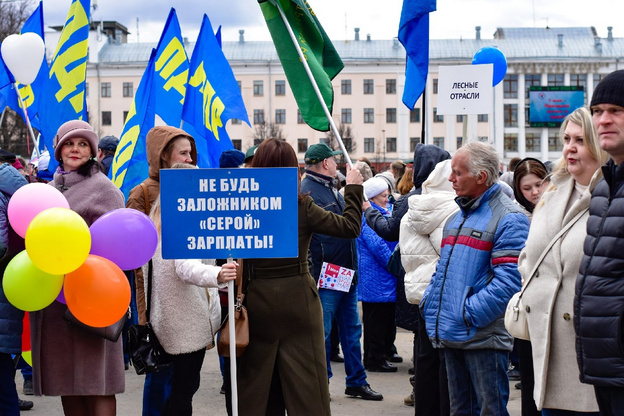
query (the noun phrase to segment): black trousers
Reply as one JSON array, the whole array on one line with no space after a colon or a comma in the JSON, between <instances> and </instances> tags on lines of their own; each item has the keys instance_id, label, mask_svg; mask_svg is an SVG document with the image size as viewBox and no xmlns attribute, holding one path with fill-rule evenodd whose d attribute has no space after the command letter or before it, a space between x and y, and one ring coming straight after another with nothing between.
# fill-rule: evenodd
<instances>
[{"instance_id":1,"label":"black trousers","mask_svg":"<svg viewBox=\"0 0 624 416\"><path fill-rule=\"evenodd\" d=\"M513 339L517 346L520 375L520 381L522 386L521 395L521 416L539 416L543 413L537 410L536 404L533 396L535 379L534 381L534 371L533 364L532 349L530 341L518 339Z\"/></svg>"},{"instance_id":2,"label":"black trousers","mask_svg":"<svg viewBox=\"0 0 624 416\"><path fill-rule=\"evenodd\" d=\"M396 336L395 316L396 306L395 302L380 303L362 302L363 318L364 343L363 347L364 353L364 363L365 367L379 365L385 363L386 358L392 349Z\"/></svg>"},{"instance_id":3,"label":"black trousers","mask_svg":"<svg viewBox=\"0 0 624 416\"><path fill-rule=\"evenodd\" d=\"M204 347L201 350L186 354L172 355L172 364L173 368L171 392L164 406L163 415L170 416L181 416L192 415L192 398L199 388L200 384L200 374L206 351Z\"/></svg>"},{"instance_id":4,"label":"black trousers","mask_svg":"<svg viewBox=\"0 0 624 416\"><path fill-rule=\"evenodd\" d=\"M414 352L414 389L415 415L420 416L446 416L450 415L450 406L447 375L443 349L437 349L433 347L426 332L425 321L420 315L418 318L418 328L415 335Z\"/></svg>"},{"instance_id":5,"label":"black trousers","mask_svg":"<svg viewBox=\"0 0 624 416\"><path fill-rule=\"evenodd\" d=\"M601 416L624 416L624 388L620 387L614 387L594 386L594 388Z\"/></svg>"}]
</instances>

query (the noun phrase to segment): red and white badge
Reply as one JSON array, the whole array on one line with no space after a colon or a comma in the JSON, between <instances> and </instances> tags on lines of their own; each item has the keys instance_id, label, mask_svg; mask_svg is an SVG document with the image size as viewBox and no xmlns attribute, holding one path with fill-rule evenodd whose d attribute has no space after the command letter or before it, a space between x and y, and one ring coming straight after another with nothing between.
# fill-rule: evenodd
<instances>
[{"instance_id":1,"label":"red and white badge","mask_svg":"<svg viewBox=\"0 0 624 416\"><path fill-rule=\"evenodd\" d=\"M324 262L321 271L319 278L318 287L321 288L345 292L349 292L355 271L351 269L343 267L330 263Z\"/></svg>"}]
</instances>

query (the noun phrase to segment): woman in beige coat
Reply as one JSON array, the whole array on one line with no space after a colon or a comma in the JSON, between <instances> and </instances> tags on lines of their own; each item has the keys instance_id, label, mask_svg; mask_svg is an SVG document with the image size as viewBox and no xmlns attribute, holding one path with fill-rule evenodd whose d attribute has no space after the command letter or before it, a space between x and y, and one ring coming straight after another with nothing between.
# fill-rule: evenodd
<instances>
[{"instance_id":1,"label":"woman in beige coat","mask_svg":"<svg viewBox=\"0 0 624 416\"><path fill-rule=\"evenodd\" d=\"M534 400L544 416L555 415L568 415L598 411L593 388L580 383L575 350L575 336L573 322L573 304L575 284L583 251L591 192L601 173L599 169L608 157L599 147L589 111L585 108L579 108L567 117L561 127L561 135L563 142L563 157L559 160L551 178L551 183L534 210L528 239L519 259L519 270L527 287L523 296L533 352L535 383ZM529 278L542 253L561 229L583 211L582 215L549 249L533 277Z\"/></svg>"}]
</instances>

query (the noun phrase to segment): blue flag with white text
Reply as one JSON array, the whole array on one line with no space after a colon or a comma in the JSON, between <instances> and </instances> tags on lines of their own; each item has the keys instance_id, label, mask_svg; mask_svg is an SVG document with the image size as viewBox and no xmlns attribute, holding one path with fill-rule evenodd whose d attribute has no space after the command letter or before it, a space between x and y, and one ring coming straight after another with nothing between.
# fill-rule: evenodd
<instances>
[{"instance_id":1,"label":"blue flag with white text","mask_svg":"<svg viewBox=\"0 0 624 416\"><path fill-rule=\"evenodd\" d=\"M400 21L398 37L407 52L406 67L406 75L405 86L402 101L412 111L418 99L422 94L425 88L429 62L429 13L436 10L436 0L404 0Z\"/></svg>"},{"instance_id":2,"label":"blue flag with white text","mask_svg":"<svg viewBox=\"0 0 624 416\"><path fill-rule=\"evenodd\" d=\"M184 121L183 129L195 138L198 155L198 166L208 168L215 168L219 166L219 158L222 152L233 147L225 127L228 120L235 118L244 121L249 125L249 120L239 87L229 63L225 57L207 15L204 15L199 35L193 51L190 66L190 75L187 87L183 113L182 117Z\"/></svg>"},{"instance_id":3,"label":"blue flag with white text","mask_svg":"<svg viewBox=\"0 0 624 416\"><path fill-rule=\"evenodd\" d=\"M41 122L41 134L46 148L53 154L53 140L59 127L65 122L76 119L87 120L87 112L85 98L85 87L86 69L88 57L88 45L90 10L90 0L73 0L70 7L65 23L49 68L49 74L40 106L39 118ZM52 156L47 170L53 173L59 164Z\"/></svg>"},{"instance_id":4,"label":"blue flag with white text","mask_svg":"<svg viewBox=\"0 0 624 416\"><path fill-rule=\"evenodd\" d=\"M171 9L156 50L154 86L156 94L156 114L168 125L180 128L181 118L189 70L189 63L184 44L178 19L174 8Z\"/></svg>"},{"instance_id":5,"label":"blue flag with white text","mask_svg":"<svg viewBox=\"0 0 624 416\"><path fill-rule=\"evenodd\" d=\"M124 126L116 152L114 156L109 175L114 184L123 192L126 200L130 191L148 177L148 166L146 150L146 136L150 129L154 127L155 121L155 101L156 91L154 87L156 50L153 49L146 69L142 77L126 120Z\"/></svg>"}]
</instances>

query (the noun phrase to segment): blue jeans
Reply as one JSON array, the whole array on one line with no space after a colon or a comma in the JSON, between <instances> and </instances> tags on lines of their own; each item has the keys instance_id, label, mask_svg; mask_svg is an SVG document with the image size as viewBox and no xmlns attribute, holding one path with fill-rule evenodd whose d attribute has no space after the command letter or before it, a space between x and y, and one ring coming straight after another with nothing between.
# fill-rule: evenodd
<instances>
[{"instance_id":1,"label":"blue jeans","mask_svg":"<svg viewBox=\"0 0 624 416\"><path fill-rule=\"evenodd\" d=\"M362 355L360 341L362 333L362 326L360 321L357 300L357 288L354 284L348 293L326 289L319 289L319 294L323 310L324 329L328 378L332 377L330 360L331 352L331 338L332 322L336 321L339 331L339 336L345 361L346 387L356 387L366 385L366 373L362 361Z\"/></svg>"},{"instance_id":2,"label":"blue jeans","mask_svg":"<svg viewBox=\"0 0 624 416\"><path fill-rule=\"evenodd\" d=\"M171 393L171 389L173 369L171 365L170 365L157 372L146 374L143 393L143 407L142 416L160 416L163 412L165 403Z\"/></svg>"},{"instance_id":3,"label":"blue jeans","mask_svg":"<svg viewBox=\"0 0 624 416\"><path fill-rule=\"evenodd\" d=\"M508 351L489 349L466 350L450 348L444 350L449 385L450 407L450 413L455 416L467 415L472 416L481 415L508 416L507 406L509 397L509 382L507 374L508 366Z\"/></svg>"}]
</instances>

